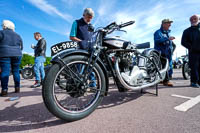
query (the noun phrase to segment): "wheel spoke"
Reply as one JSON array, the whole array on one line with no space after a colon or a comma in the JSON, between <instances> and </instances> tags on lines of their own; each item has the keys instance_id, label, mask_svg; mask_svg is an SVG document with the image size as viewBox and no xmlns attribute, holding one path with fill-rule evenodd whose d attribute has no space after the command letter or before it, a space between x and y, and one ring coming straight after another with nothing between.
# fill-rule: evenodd
<instances>
[{"instance_id":1,"label":"wheel spoke","mask_svg":"<svg viewBox=\"0 0 200 133\"><path fill-rule=\"evenodd\" d=\"M95 88L87 87L89 84L90 83L89 76L85 79L89 79L85 82L86 85L84 86L82 82L79 80L80 79L83 79L83 74L84 76L86 65L88 64L84 64L87 62L80 62L82 61L74 63L72 62L71 61L68 65L68 66L71 70L72 71L68 71L64 68L61 69L59 73L58 73L55 81L56 83L54 87L54 94L56 98L58 104L66 110L70 112L72 111L76 111L77 112L82 111L90 107L92 103L93 105L96 98L97 99L102 91L98 88L102 88L100 86L101 82L98 71L95 69L91 70L94 72L95 78L97 83ZM79 78L79 79L75 76L73 73L80 77Z\"/></svg>"}]
</instances>

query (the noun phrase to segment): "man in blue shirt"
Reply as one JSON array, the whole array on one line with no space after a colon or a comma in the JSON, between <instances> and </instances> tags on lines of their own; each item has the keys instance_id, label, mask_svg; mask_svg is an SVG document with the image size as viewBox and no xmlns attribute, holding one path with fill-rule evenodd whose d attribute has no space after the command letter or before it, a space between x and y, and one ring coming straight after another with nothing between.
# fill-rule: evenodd
<instances>
[{"instance_id":1,"label":"man in blue shirt","mask_svg":"<svg viewBox=\"0 0 200 133\"><path fill-rule=\"evenodd\" d=\"M169 68L170 66L169 70L166 75L165 79L163 81L163 85L168 86L172 86L174 85L170 82L169 81L169 76L172 76L173 71L172 66L172 56L173 48L173 44L172 40L176 39L174 38L176 37L170 36L170 32L169 28L170 28L172 22L174 22L169 19L165 19L161 21L163 22L162 23L161 28L154 33L154 48L159 51L160 51L162 56L167 58L169 62Z\"/></svg>"},{"instance_id":2,"label":"man in blue shirt","mask_svg":"<svg viewBox=\"0 0 200 133\"><path fill-rule=\"evenodd\" d=\"M88 41L90 41L92 36L92 32L91 32L88 30L91 24L90 23L92 19L94 16L94 11L90 8L86 8L83 13L83 17L81 19L77 20L76 20L73 22L70 34L70 40L79 42L79 45L80 49L89 50L89 48L91 47L89 42L88 44ZM89 85L91 87L96 87L96 83L95 80L96 80L94 72L92 72L90 76L90 79L91 81Z\"/></svg>"}]
</instances>

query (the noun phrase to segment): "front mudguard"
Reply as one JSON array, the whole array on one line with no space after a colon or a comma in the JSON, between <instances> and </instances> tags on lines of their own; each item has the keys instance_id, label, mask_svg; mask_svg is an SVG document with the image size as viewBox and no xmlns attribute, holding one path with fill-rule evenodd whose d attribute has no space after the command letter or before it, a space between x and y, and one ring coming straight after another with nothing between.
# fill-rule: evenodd
<instances>
[{"instance_id":1,"label":"front mudguard","mask_svg":"<svg viewBox=\"0 0 200 133\"><path fill-rule=\"evenodd\" d=\"M71 51L64 52L52 58L51 62L52 64L56 64L56 63L60 65L61 67L63 66L62 59L68 56L75 55L82 55L90 57L90 53L88 51L84 50L69 50ZM107 96L109 85L108 71L107 69L100 58L97 59L98 66L99 64L102 69L105 76L106 82L106 91L104 95Z\"/></svg>"}]
</instances>

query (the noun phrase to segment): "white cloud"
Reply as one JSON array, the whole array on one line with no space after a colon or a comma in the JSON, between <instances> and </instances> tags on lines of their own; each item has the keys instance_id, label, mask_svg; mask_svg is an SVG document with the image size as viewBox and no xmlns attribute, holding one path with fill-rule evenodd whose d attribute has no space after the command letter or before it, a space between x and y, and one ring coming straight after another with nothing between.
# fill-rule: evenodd
<instances>
[{"instance_id":1,"label":"white cloud","mask_svg":"<svg viewBox=\"0 0 200 133\"><path fill-rule=\"evenodd\" d=\"M78 5L83 4L83 0L61 0L61 1L71 7L75 6L73 5Z\"/></svg>"},{"instance_id":2,"label":"white cloud","mask_svg":"<svg viewBox=\"0 0 200 133\"><path fill-rule=\"evenodd\" d=\"M72 18L73 17L69 15L65 13L65 14L59 11L57 8L50 4L45 0L26 0L41 10L45 12L50 15L56 15L69 22L71 22Z\"/></svg>"}]
</instances>

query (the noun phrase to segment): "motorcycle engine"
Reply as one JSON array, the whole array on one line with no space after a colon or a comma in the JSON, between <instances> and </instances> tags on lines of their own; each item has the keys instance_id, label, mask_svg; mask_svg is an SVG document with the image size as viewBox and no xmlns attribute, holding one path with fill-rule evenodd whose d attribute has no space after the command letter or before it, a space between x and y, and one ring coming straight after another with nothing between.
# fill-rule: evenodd
<instances>
[{"instance_id":1,"label":"motorcycle engine","mask_svg":"<svg viewBox=\"0 0 200 133\"><path fill-rule=\"evenodd\" d=\"M121 75L124 80L130 85L133 85L134 86L139 84L142 83L144 78L147 77L147 72L143 69L139 69L141 68L137 66L137 62L138 62L136 57L134 57L134 55L130 53L128 53L121 56L119 64Z\"/></svg>"}]
</instances>

